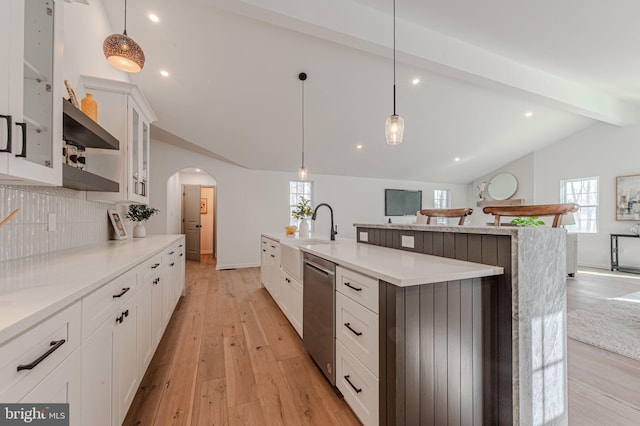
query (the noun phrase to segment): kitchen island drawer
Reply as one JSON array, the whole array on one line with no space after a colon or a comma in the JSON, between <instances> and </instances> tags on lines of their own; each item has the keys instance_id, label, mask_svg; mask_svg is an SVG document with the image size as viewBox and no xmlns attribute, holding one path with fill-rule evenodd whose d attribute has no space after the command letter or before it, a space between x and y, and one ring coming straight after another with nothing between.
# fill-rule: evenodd
<instances>
[{"instance_id":1,"label":"kitchen island drawer","mask_svg":"<svg viewBox=\"0 0 640 426\"><path fill-rule=\"evenodd\" d=\"M111 317L113 313L131 298L137 290L137 274L138 268L134 268L104 285L85 297L82 301L82 339L83 341L88 337L106 320Z\"/></svg>"},{"instance_id":2,"label":"kitchen island drawer","mask_svg":"<svg viewBox=\"0 0 640 426\"><path fill-rule=\"evenodd\" d=\"M379 287L378 280L354 271L338 266L336 268L336 290L345 295L376 313L379 313Z\"/></svg>"},{"instance_id":3,"label":"kitchen island drawer","mask_svg":"<svg viewBox=\"0 0 640 426\"><path fill-rule=\"evenodd\" d=\"M138 277L137 282L139 286L143 286L146 283L154 279L159 276L162 269L162 258L160 254L158 254L149 259L139 266L138 273Z\"/></svg>"},{"instance_id":4,"label":"kitchen island drawer","mask_svg":"<svg viewBox=\"0 0 640 426\"><path fill-rule=\"evenodd\" d=\"M81 308L80 301L66 308L1 346L0 347L0 401L5 403L18 402L60 364L71 353L80 345L81 329Z\"/></svg>"},{"instance_id":5,"label":"kitchen island drawer","mask_svg":"<svg viewBox=\"0 0 640 426\"><path fill-rule=\"evenodd\" d=\"M373 312L345 296L340 293L336 293L336 339L342 343L346 348L376 376L378 376L379 366L379 316Z\"/></svg>"},{"instance_id":6,"label":"kitchen island drawer","mask_svg":"<svg viewBox=\"0 0 640 426\"><path fill-rule=\"evenodd\" d=\"M375 377L338 341L336 343L336 386L343 395L345 400L362 423L366 426L377 426L379 422L379 380Z\"/></svg>"}]
</instances>

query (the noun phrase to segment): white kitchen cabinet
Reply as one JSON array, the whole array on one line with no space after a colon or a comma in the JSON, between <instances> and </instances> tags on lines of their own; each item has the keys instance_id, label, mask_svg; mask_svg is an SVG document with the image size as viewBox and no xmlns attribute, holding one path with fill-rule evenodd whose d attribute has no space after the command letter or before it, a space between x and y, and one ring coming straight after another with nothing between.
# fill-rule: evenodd
<instances>
[{"instance_id":1,"label":"white kitchen cabinet","mask_svg":"<svg viewBox=\"0 0 640 426\"><path fill-rule=\"evenodd\" d=\"M115 321L116 325L113 334L113 411L112 424L116 425L120 425L125 418L128 408L133 400L136 392L140 377L138 369L137 338L137 307L133 302L124 305L116 316Z\"/></svg>"},{"instance_id":2,"label":"white kitchen cabinet","mask_svg":"<svg viewBox=\"0 0 640 426\"><path fill-rule=\"evenodd\" d=\"M578 267L577 258L578 233L567 233L566 240L566 274L569 276L574 277L577 271L577 265Z\"/></svg>"},{"instance_id":3,"label":"white kitchen cabinet","mask_svg":"<svg viewBox=\"0 0 640 426\"><path fill-rule=\"evenodd\" d=\"M3 59L0 65L0 178L3 183L62 185L62 103L61 76L62 52L62 15L63 9L62 0L6 0L0 3L0 55Z\"/></svg>"},{"instance_id":4,"label":"white kitchen cabinet","mask_svg":"<svg viewBox=\"0 0 640 426\"><path fill-rule=\"evenodd\" d=\"M276 291L277 297L276 302L285 316L289 319L291 314L290 313L291 287L292 279L290 275L286 272L281 269L279 270L280 276L277 282L278 287Z\"/></svg>"},{"instance_id":5,"label":"white kitchen cabinet","mask_svg":"<svg viewBox=\"0 0 640 426\"><path fill-rule=\"evenodd\" d=\"M300 337L303 338L303 285L300 281L293 279L291 283L290 304L289 314L290 313L289 319L294 328Z\"/></svg>"},{"instance_id":6,"label":"white kitchen cabinet","mask_svg":"<svg viewBox=\"0 0 640 426\"><path fill-rule=\"evenodd\" d=\"M80 349L77 349L67 358L50 374L23 398L19 402L26 403L40 404L44 402L49 403L69 403L69 424L72 426L80 426L86 424L81 422L80 418L81 414L81 375L78 366L81 361L81 356Z\"/></svg>"},{"instance_id":7,"label":"white kitchen cabinet","mask_svg":"<svg viewBox=\"0 0 640 426\"><path fill-rule=\"evenodd\" d=\"M151 361L155 350L153 323L152 307L153 297L153 286L152 282L144 284L136 296L135 301L136 311L138 371L144 372Z\"/></svg>"},{"instance_id":8,"label":"white kitchen cabinet","mask_svg":"<svg viewBox=\"0 0 640 426\"><path fill-rule=\"evenodd\" d=\"M261 275L263 278L263 283L265 287L269 292L274 300L278 302L278 291L281 286L280 283L280 243L268 238L263 237L261 246L265 249L264 264L261 265Z\"/></svg>"},{"instance_id":9,"label":"white kitchen cabinet","mask_svg":"<svg viewBox=\"0 0 640 426\"><path fill-rule=\"evenodd\" d=\"M86 76L82 76L82 83L86 92L92 94L98 105L98 123L120 141L120 149L116 151L109 151L87 148L87 170L93 173L119 183L119 192L92 192L87 194L87 198L94 201L121 202L149 204L149 188L150 126L157 118L141 91L134 84Z\"/></svg>"},{"instance_id":10,"label":"white kitchen cabinet","mask_svg":"<svg viewBox=\"0 0 640 426\"><path fill-rule=\"evenodd\" d=\"M82 425L90 424L97 426L112 426L112 407L113 347L113 333L115 325L115 316L112 320L106 321L96 331L93 335L82 343L82 361L81 378L83 392L82 397Z\"/></svg>"}]
</instances>

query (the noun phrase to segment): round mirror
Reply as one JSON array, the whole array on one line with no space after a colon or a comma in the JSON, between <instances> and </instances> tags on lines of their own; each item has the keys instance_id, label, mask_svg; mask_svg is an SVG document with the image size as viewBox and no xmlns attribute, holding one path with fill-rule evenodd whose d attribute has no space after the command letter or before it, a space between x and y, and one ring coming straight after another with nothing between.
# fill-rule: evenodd
<instances>
[{"instance_id":1,"label":"round mirror","mask_svg":"<svg viewBox=\"0 0 640 426\"><path fill-rule=\"evenodd\" d=\"M490 181L488 185L488 192L492 199L497 200L504 200L508 199L514 195L517 189L518 185L516 178L512 174L508 173L502 173L493 177Z\"/></svg>"}]
</instances>

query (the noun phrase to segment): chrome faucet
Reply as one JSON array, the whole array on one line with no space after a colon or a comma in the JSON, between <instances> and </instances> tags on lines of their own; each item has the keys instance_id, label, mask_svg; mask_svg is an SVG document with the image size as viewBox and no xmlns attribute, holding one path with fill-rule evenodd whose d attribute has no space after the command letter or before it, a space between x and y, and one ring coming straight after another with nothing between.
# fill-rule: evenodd
<instances>
[{"instance_id":1,"label":"chrome faucet","mask_svg":"<svg viewBox=\"0 0 640 426\"><path fill-rule=\"evenodd\" d=\"M334 222L333 211L330 205L329 205L325 203L320 203L322 204L317 205L315 209L311 218L311 219L315 221L317 216L317 212L319 207L325 206L330 209L331 221L331 227L330 240L333 241L335 240L335 236L337 233L337 226L334 227Z\"/></svg>"}]
</instances>

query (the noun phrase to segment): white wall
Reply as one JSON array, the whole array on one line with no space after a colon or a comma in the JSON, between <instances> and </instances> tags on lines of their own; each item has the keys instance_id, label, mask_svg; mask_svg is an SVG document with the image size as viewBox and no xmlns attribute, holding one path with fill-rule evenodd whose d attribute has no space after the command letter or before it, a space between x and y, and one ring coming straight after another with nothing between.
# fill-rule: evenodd
<instances>
[{"instance_id":1,"label":"white wall","mask_svg":"<svg viewBox=\"0 0 640 426\"><path fill-rule=\"evenodd\" d=\"M167 215L175 215L175 194L167 195L167 182L175 192L175 178L170 179L176 172L189 167L198 167L213 177L216 181L217 199L217 260L218 268L253 266L258 265L260 260L259 242L261 232L284 232L284 228L288 223L288 186L290 180L295 179L295 170L290 173L249 170L164 143L152 139L151 154L151 169L150 204L161 209L160 213L149 220L147 228L149 233L161 234L174 231L170 228L174 222ZM355 238L353 223L384 223L384 188L423 189L423 207L433 207L432 189L451 189L452 207L464 207L468 199L468 185L442 185L429 183L319 175L313 175L315 205L325 201L333 207L340 237ZM323 209L319 214L316 228L318 232L329 234L329 211Z\"/></svg>"},{"instance_id":2,"label":"white wall","mask_svg":"<svg viewBox=\"0 0 640 426\"><path fill-rule=\"evenodd\" d=\"M616 176L640 174L640 125L625 127L617 127L599 123L535 153L534 170L535 181L534 190L534 200L541 204L560 202L560 179L599 176L599 218L597 234L579 234L578 239L578 263L582 265L609 268L610 264L609 233L629 233L629 229L635 222L615 220L615 194ZM620 258L621 264L640 266L640 241L624 239L621 242Z\"/></svg>"}]
</instances>

